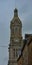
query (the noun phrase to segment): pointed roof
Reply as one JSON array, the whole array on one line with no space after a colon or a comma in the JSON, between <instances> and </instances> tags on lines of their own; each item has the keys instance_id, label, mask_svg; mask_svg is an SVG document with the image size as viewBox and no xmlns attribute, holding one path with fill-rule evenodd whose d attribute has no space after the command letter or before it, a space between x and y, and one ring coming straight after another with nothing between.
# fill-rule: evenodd
<instances>
[{"instance_id":1,"label":"pointed roof","mask_svg":"<svg viewBox=\"0 0 32 65\"><path fill-rule=\"evenodd\" d=\"M14 16L12 20L11 21L10 27L11 26L13 25L11 24L15 24L15 23L20 25L22 28L22 23L18 16L18 9L16 7L14 10Z\"/></svg>"},{"instance_id":2,"label":"pointed roof","mask_svg":"<svg viewBox=\"0 0 32 65\"><path fill-rule=\"evenodd\" d=\"M17 7L16 9L15 7L14 12L18 12Z\"/></svg>"},{"instance_id":3,"label":"pointed roof","mask_svg":"<svg viewBox=\"0 0 32 65\"><path fill-rule=\"evenodd\" d=\"M18 16L18 11L16 7L14 10L14 16Z\"/></svg>"}]
</instances>

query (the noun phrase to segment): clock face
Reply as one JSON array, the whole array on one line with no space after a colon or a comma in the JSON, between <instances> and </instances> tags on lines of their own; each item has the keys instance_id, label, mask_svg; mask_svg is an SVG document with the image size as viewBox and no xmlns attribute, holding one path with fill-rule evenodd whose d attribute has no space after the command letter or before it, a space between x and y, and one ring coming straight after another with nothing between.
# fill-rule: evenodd
<instances>
[{"instance_id":1,"label":"clock face","mask_svg":"<svg viewBox=\"0 0 32 65\"><path fill-rule=\"evenodd\" d=\"M14 28L14 33L18 34L17 33L19 32L19 28L20 27L16 26Z\"/></svg>"}]
</instances>

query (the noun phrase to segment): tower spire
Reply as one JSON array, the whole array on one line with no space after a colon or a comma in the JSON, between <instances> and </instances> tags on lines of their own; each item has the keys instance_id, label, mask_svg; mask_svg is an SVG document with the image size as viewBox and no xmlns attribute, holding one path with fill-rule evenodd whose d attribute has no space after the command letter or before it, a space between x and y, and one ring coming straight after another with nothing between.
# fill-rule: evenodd
<instances>
[{"instance_id":1,"label":"tower spire","mask_svg":"<svg viewBox=\"0 0 32 65\"><path fill-rule=\"evenodd\" d=\"M18 16L18 11L16 7L14 10L14 16Z\"/></svg>"},{"instance_id":2,"label":"tower spire","mask_svg":"<svg viewBox=\"0 0 32 65\"><path fill-rule=\"evenodd\" d=\"M14 10L14 16L12 20L11 19L10 27L11 33L10 31L11 35L10 33L10 38L9 51L9 58L8 65L17 65L17 59L19 55L21 54L22 42L22 25L20 20L18 16L18 11L16 7ZM19 53L20 51L20 54Z\"/></svg>"}]
</instances>

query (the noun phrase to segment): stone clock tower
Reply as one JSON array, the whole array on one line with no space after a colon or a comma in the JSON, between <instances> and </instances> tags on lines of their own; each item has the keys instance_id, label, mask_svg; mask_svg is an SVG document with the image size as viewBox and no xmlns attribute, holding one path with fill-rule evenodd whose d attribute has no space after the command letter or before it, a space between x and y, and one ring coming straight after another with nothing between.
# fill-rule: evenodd
<instances>
[{"instance_id":1,"label":"stone clock tower","mask_svg":"<svg viewBox=\"0 0 32 65\"><path fill-rule=\"evenodd\" d=\"M18 16L18 11L15 7L14 14L14 16L11 22L10 23L10 29L11 33L10 31L11 35L10 33L10 38L9 51L9 58L8 65L17 65L17 59L21 53L21 49L23 44L22 39L22 24Z\"/></svg>"}]
</instances>

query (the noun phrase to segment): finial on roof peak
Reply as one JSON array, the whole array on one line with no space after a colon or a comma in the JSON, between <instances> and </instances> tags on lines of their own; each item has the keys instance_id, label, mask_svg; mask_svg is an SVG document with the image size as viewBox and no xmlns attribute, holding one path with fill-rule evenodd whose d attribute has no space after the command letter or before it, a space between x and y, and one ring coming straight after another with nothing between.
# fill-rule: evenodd
<instances>
[{"instance_id":1,"label":"finial on roof peak","mask_svg":"<svg viewBox=\"0 0 32 65\"><path fill-rule=\"evenodd\" d=\"M15 7L14 12L18 12L18 9L16 8Z\"/></svg>"},{"instance_id":2,"label":"finial on roof peak","mask_svg":"<svg viewBox=\"0 0 32 65\"><path fill-rule=\"evenodd\" d=\"M18 9L16 7L14 10L14 16L18 16Z\"/></svg>"}]
</instances>

